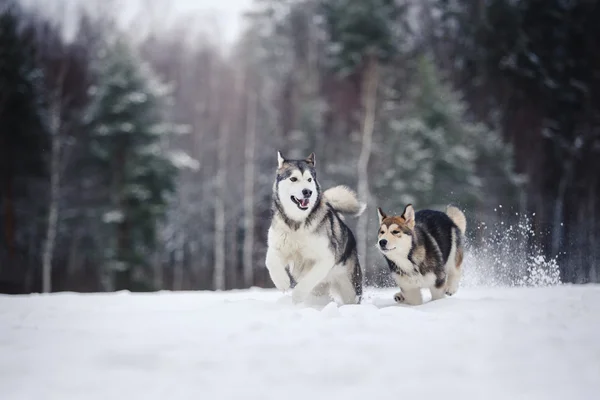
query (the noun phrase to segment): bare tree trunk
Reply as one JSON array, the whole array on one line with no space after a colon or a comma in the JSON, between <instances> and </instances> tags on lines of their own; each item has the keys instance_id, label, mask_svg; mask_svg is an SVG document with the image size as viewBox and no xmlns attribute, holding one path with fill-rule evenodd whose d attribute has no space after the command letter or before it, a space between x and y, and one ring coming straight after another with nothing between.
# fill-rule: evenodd
<instances>
[{"instance_id":1,"label":"bare tree trunk","mask_svg":"<svg viewBox=\"0 0 600 400\"><path fill-rule=\"evenodd\" d=\"M226 225L227 221L225 209L228 195L227 188L227 171L229 167L228 160L229 155L228 148L233 145L230 141L231 130L236 127L236 117L243 108L242 95L242 85L244 81L244 69L235 69L233 73L234 83L233 87L226 85L218 85L224 96L220 106L226 110L218 115L221 120L218 141L218 167L216 180L217 192L215 207L215 268L213 280L214 290L225 290L227 286L226 274L227 258L227 243L231 243L229 247L231 265L237 265L237 246L236 235L237 225L233 223L229 233L234 235L227 241ZM230 281L230 285L236 284Z\"/></svg>"},{"instance_id":2,"label":"bare tree trunk","mask_svg":"<svg viewBox=\"0 0 600 400\"><path fill-rule=\"evenodd\" d=\"M51 292L51 285L52 259L57 229L58 217L59 176L58 166L59 162L60 140L57 133L55 131L52 135L50 185L50 201L46 235L42 258L42 269L43 273L42 280L42 290L45 294Z\"/></svg>"},{"instance_id":3,"label":"bare tree trunk","mask_svg":"<svg viewBox=\"0 0 600 400\"><path fill-rule=\"evenodd\" d=\"M226 186L227 153L229 130L229 122L226 115L219 133L218 150L218 168L216 177L217 195L215 199L214 212L215 233L214 237L215 255L215 262L213 280L213 290L225 290L225 267L226 263L225 254L225 233L226 217L225 212Z\"/></svg>"},{"instance_id":4,"label":"bare tree trunk","mask_svg":"<svg viewBox=\"0 0 600 400\"><path fill-rule=\"evenodd\" d=\"M185 235L185 230L181 229L177 236L176 244L174 265L173 290L178 291L183 290L184 260L184 247L186 242Z\"/></svg>"},{"instance_id":5,"label":"bare tree trunk","mask_svg":"<svg viewBox=\"0 0 600 400\"><path fill-rule=\"evenodd\" d=\"M160 252L158 249L155 249L152 256L153 268L154 271L153 276L153 285L156 290L161 290L165 289L164 282L164 276L163 267L161 261L161 251L163 250L162 248Z\"/></svg>"},{"instance_id":6,"label":"bare tree trunk","mask_svg":"<svg viewBox=\"0 0 600 400\"><path fill-rule=\"evenodd\" d=\"M377 94L379 73L377 60L373 56L368 59L363 82L363 97L364 117L362 131L362 145L358 163L358 196L361 201L369 203L369 191L368 166L371 153L376 110L376 98ZM359 217L357 225L357 247L360 261L364 268L366 264L368 215L365 213Z\"/></svg>"},{"instance_id":7,"label":"bare tree trunk","mask_svg":"<svg viewBox=\"0 0 600 400\"><path fill-rule=\"evenodd\" d=\"M61 119L61 97L60 92L54 94L51 105L50 114L51 152L50 179L50 199L46 235L43 248L42 261L42 291L48 294L52 289L52 261L57 231L58 219L58 206L60 186L60 153L61 145L60 141Z\"/></svg>"},{"instance_id":8,"label":"bare tree trunk","mask_svg":"<svg viewBox=\"0 0 600 400\"><path fill-rule=\"evenodd\" d=\"M248 93L247 110L247 119L245 155L244 190L244 227L243 260L243 265L244 287L251 287L254 282L254 267L253 263L254 237L254 231L255 227L254 220L254 210L255 192L254 188L255 174L255 158L256 136L256 120L257 108L256 94L251 88Z\"/></svg>"}]
</instances>

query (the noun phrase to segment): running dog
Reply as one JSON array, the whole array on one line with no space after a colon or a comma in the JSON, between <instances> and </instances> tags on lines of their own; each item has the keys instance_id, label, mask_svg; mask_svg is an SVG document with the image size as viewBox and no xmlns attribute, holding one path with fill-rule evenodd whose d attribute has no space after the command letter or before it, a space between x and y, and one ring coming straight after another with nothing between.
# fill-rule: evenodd
<instances>
[{"instance_id":1,"label":"running dog","mask_svg":"<svg viewBox=\"0 0 600 400\"><path fill-rule=\"evenodd\" d=\"M292 297L294 303L305 301L309 294L318 295L328 294L339 299L342 304L356 304L361 302L363 289L362 272L358 259L355 236L344 222L342 214L358 216L364 212L366 205L359 202L355 193L345 186L337 186L322 192L317 176L314 152L304 160L286 160L278 151L278 164L272 198L272 218L268 233L268 247L265 263L274 284L281 292L293 288Z\"/></svg>"},{"instance_id":2,"label":"running dog","mask_svg":"<svg viewBox=\"0 0 600 400\"><path fill-rule=\"evenodd\" d=\"M401 291L394 296L395 302L418 306L423 303L421 288L430 288L432 300L437 300L457 292L462 274L462 265L464 253L464 236L466 228L466 218L462 211L453 206L448 206L445 212L430 210L422 210L416 213L409 203L401 216L388 216L378 207L379 227L377 246L385 258L392 274Z\"/></svg>"}]
</instances>

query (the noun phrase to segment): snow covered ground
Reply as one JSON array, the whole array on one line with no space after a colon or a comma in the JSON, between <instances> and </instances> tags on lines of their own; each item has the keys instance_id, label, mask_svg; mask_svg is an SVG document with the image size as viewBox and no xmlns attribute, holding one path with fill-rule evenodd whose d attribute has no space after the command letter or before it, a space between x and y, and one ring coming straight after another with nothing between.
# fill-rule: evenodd
<instances>
[{"instance_id":1,"label":"snow covered ground","mask_svg":"<svg viewBox=\"0 0 600 400\"><path fill-rule=\"evenodd\" d=\"M89 295L65 294L0 297L0 398L4 400L165 399L213 400L218 399L329 399L444 399L598 399L600 391L600 286L566 286L550 288L461 289L455 297L410 308L392 304L393 290L367 292L366 304L358 306L293 306L286 296L267 289L218 293L93 294Z\"/></svg>"}]
</instances>

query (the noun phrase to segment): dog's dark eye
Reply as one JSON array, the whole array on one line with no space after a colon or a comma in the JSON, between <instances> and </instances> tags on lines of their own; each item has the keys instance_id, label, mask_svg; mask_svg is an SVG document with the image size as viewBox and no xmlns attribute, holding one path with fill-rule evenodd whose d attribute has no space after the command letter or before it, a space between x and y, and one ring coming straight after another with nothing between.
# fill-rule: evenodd
<instances>
[{"instance_id":1,"label":"dog's dark eye","mask_svg":"<svg viewBox=\"0 0 600 400\"><path fill-rule=\"evenodd\" d=\"M382 231L381 229L380 234L383 235L384 233L383 229Z\"/></svg>"},{"instance_id":2,"label":"dog's dark eye","mask_svg":"<svg viewBox=\"0 0 600 400\"><path fill-rule=\"evenodd\" d=\"M395 230L392 232L395 236L396 235L400 234L400 231L399 230Z\"/></svg>"},{"instance_id":3,"label":"dog's dark eye","mask_svg":"<svg viewBox=\"0 0 600 400\"><path fill-rule=\"evenodd\" d=\"M308 178L308 182L312 182L312 178Z\"/></svg>"},{"instance_id":4,"label":"dog's dark eye","mask_svg":"<svg viewBox=\"0 0 600 400\"><path fill-rule=\"evenodd\" d=\"M296 182L298 179L295 177L293 177L289 179L293 182Z\"/></svg>"}]
</instances>

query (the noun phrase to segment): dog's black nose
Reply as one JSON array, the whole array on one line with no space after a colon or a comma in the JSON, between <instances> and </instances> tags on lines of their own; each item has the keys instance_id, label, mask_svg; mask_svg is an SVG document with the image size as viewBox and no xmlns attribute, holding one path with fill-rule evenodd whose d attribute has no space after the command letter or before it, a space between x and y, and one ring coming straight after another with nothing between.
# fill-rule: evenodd
<instances>
[{"instance_id":1,"label":"dog's black nose","mask_svg":"<svg viewBox=\"0 0 600 400\"><path fill-rule=\"evenodd\" d=\"M379 242L379 244L381 248L385 248L387 245L388 241L385 239L381 239Z\"/></svg>"},{"instance_id":2,"label":"dog's black nose","mask_svg":"<svg viewBox=\"0 0 600 400\"><path fill-rule=\"evenodd\" d=\"M302 192L303 196L306 198L310 197L312 193L312 191L308 189L303 189Z\"/></svg>"}]
</instances>

